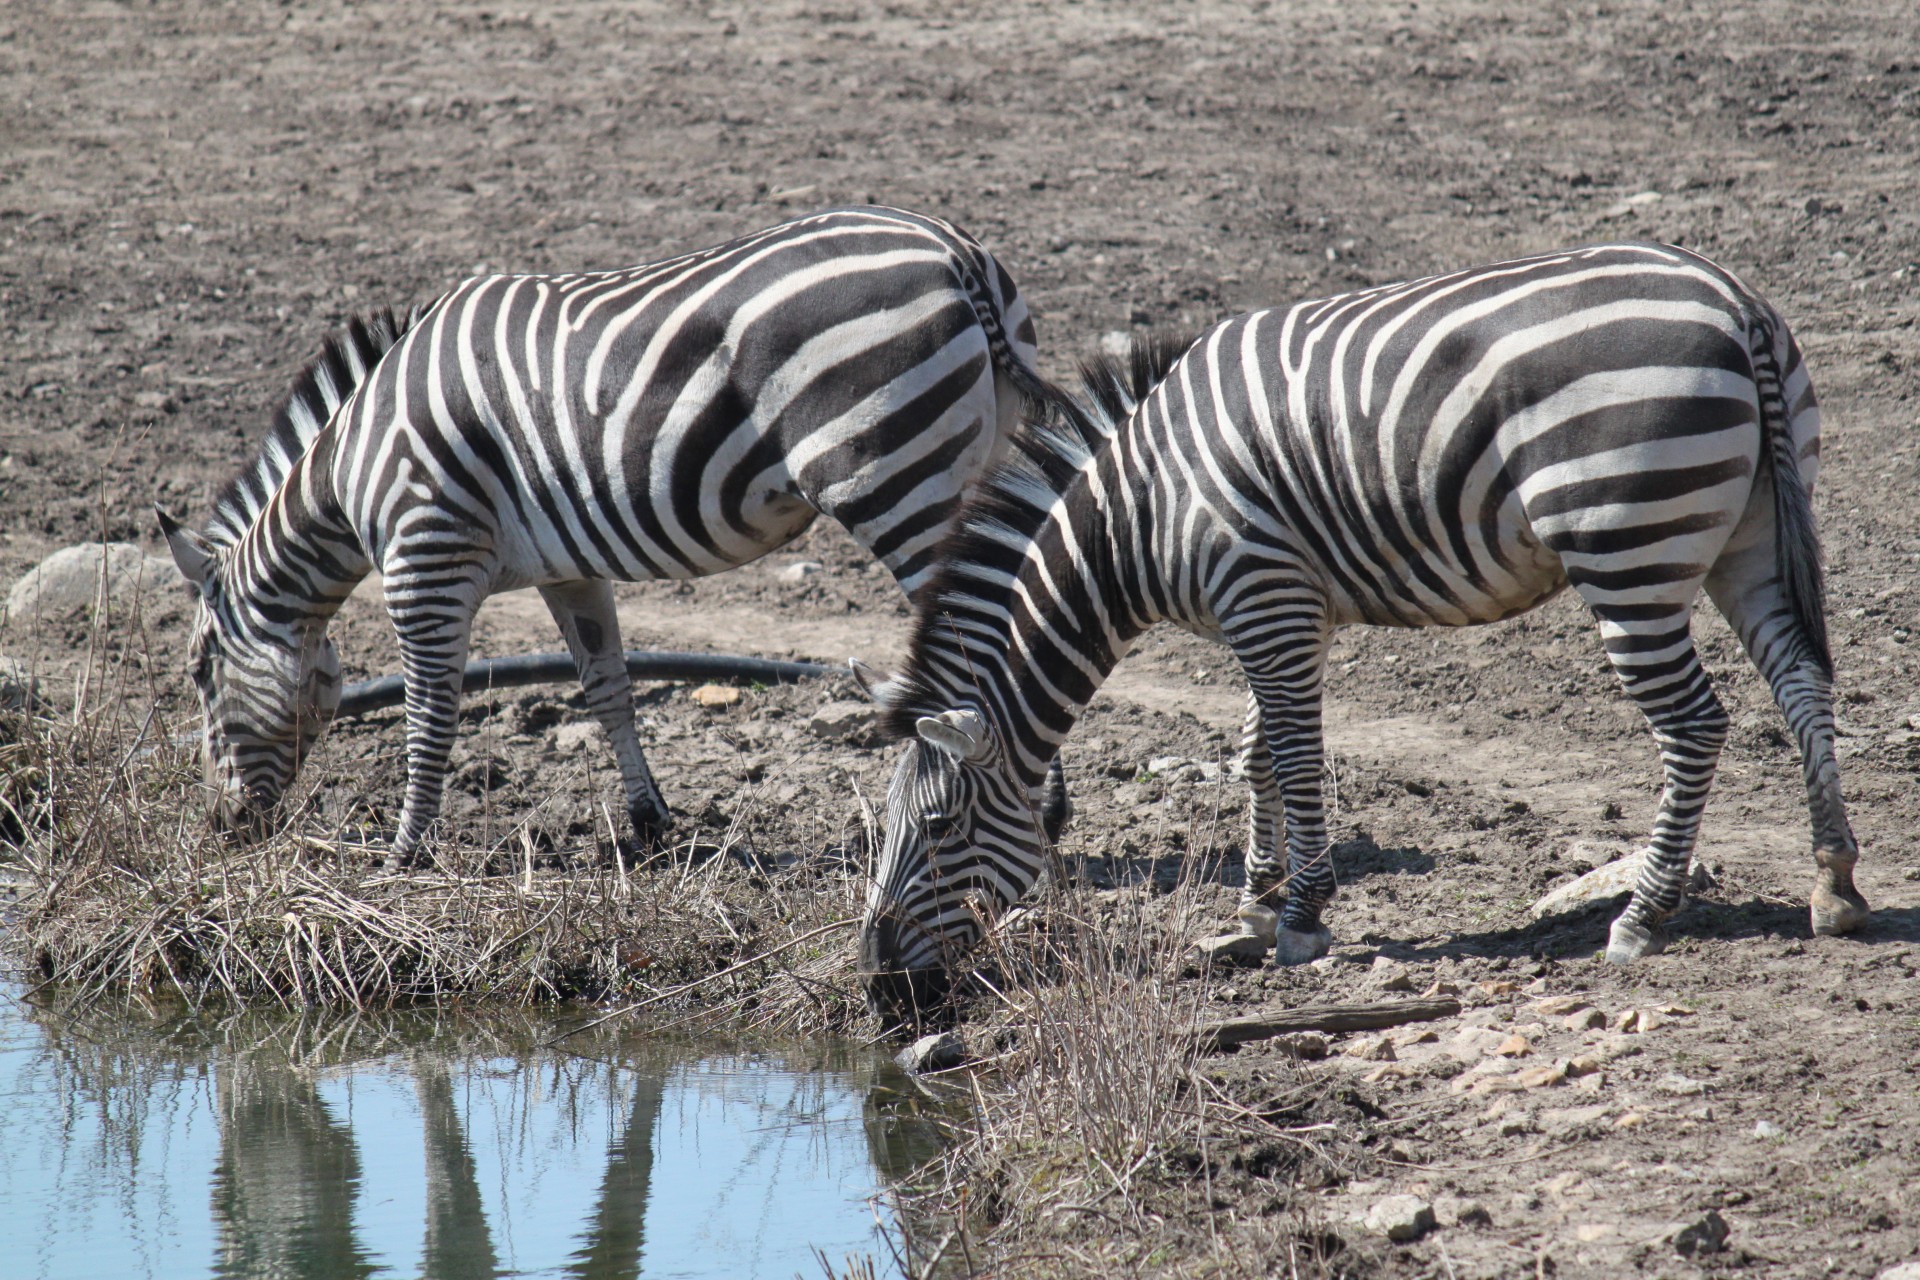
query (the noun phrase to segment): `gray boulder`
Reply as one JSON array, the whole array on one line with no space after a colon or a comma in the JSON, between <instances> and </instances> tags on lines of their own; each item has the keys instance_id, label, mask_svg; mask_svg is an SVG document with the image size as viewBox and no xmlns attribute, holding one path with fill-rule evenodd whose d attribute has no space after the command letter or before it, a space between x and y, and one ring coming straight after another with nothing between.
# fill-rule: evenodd
<instances>
[{"instance_id":1,"label":"gray boulder","mask_svg":"<svg viewBox=\"0 0 1920 1280\"><path fill-rule=\"evenodd\" d=\"M175 566L167 558L148 556L135 544L90 542L64 548L51 554L14 584L7 598L6 620L14 626L31 626L36 619L62 619L93 607L102 598L111 607L126 611L138 599L149 599L173 586L179 577Z\"/></svg>"}]
</instances>

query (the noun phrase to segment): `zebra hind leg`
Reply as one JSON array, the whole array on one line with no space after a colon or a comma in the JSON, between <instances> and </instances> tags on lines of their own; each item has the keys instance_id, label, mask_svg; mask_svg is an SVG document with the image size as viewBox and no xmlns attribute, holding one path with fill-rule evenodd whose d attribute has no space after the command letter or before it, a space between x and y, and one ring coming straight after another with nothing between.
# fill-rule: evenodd
<instances>
[{"instance_id":1,"label":"zebra hind leg","mask_svg":"<svg viewBox=\"0 0 1920 1280\"><path fill-rule=\"evenodd\" d=\"M1817 936L1852 932L1868 919L1872 909L1855 886L1852 876L1859 849L1846 815L1834 745L1833 709L1830 679L1806 643L1767 555L1753 554L1750 571L1742 573L1740 564L1717 566L1706 587L1772 691L1800 751L1812 829L1816 877L1810 901L1811 928Z\"/></svg>"},{"instance_id":2,"label":"zebra hind leg","mask_svg":"<svg viewBox=\"0 0 1920 1280\"><path fill-rule=\"evenodd\" d=\"M638 851L647 857L658 851L673 820L648 767L636 729L631 679L627 671L611 583L604 581L578 581L546 585L539 589L572 654L589 710L607 735L620 770L627 809Z\"/></svg>"},{"instance_id":3,"label":"zebra hind leg","mask_svg":"<svg viewBox=\"0 0 1920 1280\"><path fill-rule=\"evenodd\" d=\"M1658 815L1631 900L1611 928L1606 958L1620 965L1662 951L1667 943L1663 923L1683 905L1686 880L1703 813L1727 734L1728 718L1697 655L1690 632L1691 607L1683 604L1662 612L1634 606L1614 607L1595 605L1610 662L1622 684L1647 719L1661 753L1665 779Z\"/></svg>"}]
</instances>

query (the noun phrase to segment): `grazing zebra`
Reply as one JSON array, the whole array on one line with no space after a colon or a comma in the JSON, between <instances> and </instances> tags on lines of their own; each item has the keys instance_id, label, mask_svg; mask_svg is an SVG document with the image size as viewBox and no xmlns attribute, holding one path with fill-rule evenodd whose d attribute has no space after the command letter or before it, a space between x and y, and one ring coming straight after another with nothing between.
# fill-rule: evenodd
<instances>
[{"instance_id":1,"label":"grazing zebra","mask_svg":"<svg viewBox=\"0 0 1920 1280\"><path fill-rule=\"evenodd\" d=\"M440 808L473 616L485 596L537 586L565 637L593 713L612 740L636 837L651 847L671 821L637 737L610 581L697 577L742 565L792 540L824 511L873 552L911 596L930 579L933 552L973 479L1003 450L1024 398L1058 395L1035 373L1035 335L1027 307L1004 268L971 237L933 217L879 207L811 215L707 250L620 271L472 278L402 324L386 316L355 323L304 372L253 464L218 497L208 533L194 534L159 512L174 559L201 599L189 657L206 722L205 765L219 827L258 828L339 704L339 666L326 625L355 585L377 568L400 647L407 692L407 788L392 863L413 862Z\"/></svg>"},{"instance_id":2,"label":"grazing zebra","mask_svg":"<svg viewBox=\"0 0 1920 1280\"><path fill-rule=\"evenodd\" d=\"M1060 420L1034 420L961 518L923 599L903 674L870 685L893 737L914 739L891 782L886 843L864 919L861 960L877 1008L900 1015L942 994L953 959L1037 879L1044 846L1027 796L1099 685L1146 628L1165 619L1229 646L1251 684L1244 748L1253 797L1242 925L1291 965L1325 954L1331 941L1320 915L1336 889L1322 804L1322 685L1329 634L1340 625L1453 626L1492 622L1532 608L1571 583L1594 614L1615 673L1653 728L1666 781L1643 872L1609 939L1608 958L1624 963L1662 948L1661 922L1681 906L1684 877L1728 722L1689 636L1695 598L1704 586L1774 690L1802 752L1818 872L1811 913L1816 933L1848 932L1869 914L1851 879L1857 851L1842 805L1835 759L1822 585L1810 498L1818 456L1818 409L1799 351L1776 312L1724 269L1679 248L1620 244L1562 252L1245 315L1214 326L1189 347L1150 343L1085 370L1086 400Z\"/></svg>"}]
</instances>

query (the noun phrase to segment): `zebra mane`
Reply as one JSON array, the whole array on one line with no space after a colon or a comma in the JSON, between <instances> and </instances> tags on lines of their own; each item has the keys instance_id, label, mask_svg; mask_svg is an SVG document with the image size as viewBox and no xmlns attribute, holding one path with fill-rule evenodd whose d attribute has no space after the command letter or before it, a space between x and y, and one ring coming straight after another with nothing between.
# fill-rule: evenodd
<instances>
[{"instance_id":1,"label":"zebra mane","mask_svg":"<svg viewBox=\"0 0 1920 1280\"><path fill-rule=\"evenodd\" d=\"M1003 460L983 476L935 551L936 568L919 600L904 666L881 690L881 732L896 740L914 735L917 719L949 709L945 696L927 676L930 650L951 642L950 615L973 613L990 566L1005 563L1010 550L1033 542L1047 522L1057 501L1114 437L1122 424L1193 344L1194 335L1164 331L1137 334L1124 354L1106 353L1079 362L1079 393L1028 398Z\"/></svg>"},{"instance_id":2,"label":"zebra mane","mask_svg":"<svg viewBox=\"0 0 1920 1280\"><path fill-rule=\"evenodd\" d=\"M207 535L215 544L228 547L238 542L315 437L389 349L416 323L423 313L417 306L400 321L389 307L350 319L344 332L329 336L319 353L303 367L258 448L252 461L222 487L215 499Z\"/></svg>"}]
</instances>

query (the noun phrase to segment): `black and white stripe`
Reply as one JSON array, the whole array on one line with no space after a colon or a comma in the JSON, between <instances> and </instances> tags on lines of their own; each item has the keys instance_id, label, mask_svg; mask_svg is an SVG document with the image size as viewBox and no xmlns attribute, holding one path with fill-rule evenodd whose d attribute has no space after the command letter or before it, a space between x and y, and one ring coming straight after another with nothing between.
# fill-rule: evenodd
<instances>
[{"instance_id":1,"label":"black and white stripe","mask_svg":"<svg viewBox=\"0 0 1920 1280\"><path fill-rule=\"evenodd\" d=\"M178 560L206 603L193 645L197 677L208 714L209 775L229 819L274 805L337 695L337 667L324 631L339 603L371 569L381 572L408 688L408 789L394 856L407 860L439 810L474 610L492 592L537 586L566 637L592 710L614 743L636 832L650 843L670 820L640 750L610 581L703 576L746 563L797 537L822 511L841 522L912 594L930 578L933 551L973 479L1002 451L1024 398L1054 395L1036 373L1033 321L1009 275L976 241L942 220L897 210L870 207L808 216L712 249L621 271L473 278L401 325L384 315L356 325L307 370L255 462L223 495L205 539L163 519Z\"/></svg>"},{"instance_id":2,"label":"black and white stripe","mask_svg":"<svg viewBox=\"0 0 1920 1280\"><path fill-rule=\"evenodd\" d=\"M895 735L916 738L894 781L886 849L869 905L862 956L884 1003L915 1002L987 917L1021 896L1041 869L1041 841L1026 798L1100 683L1146 627L1166 619L1228 645L1252 688L1245 746L1253 797L1244 921L1294 963L1324 953L1330 941L1319 916L1335 890L1322 805L1322 686L1328 638L1340 625L1453 626L1497 621L1535 606L1570 583L1595 614L1611 663L1659 741L1667 779L1643 877L1613 931L1609 955L1624 962L1661 946L1659 923L1675 909L1728 722L1689 637L1692 608L1703 586L1736 631L1784 709L1804 756L1820 879L1812 903L1816 930L1846 931L1867 912L1850 879L1856 852L1838 790L1818 553L1809 502L1818 459L1818 408L1800 354L1776 312L1723 269L1681 249L1623 244L1553 254L1246 315L1214 326L1189 347L1150 347L1089 370L1087 402L1063 422L1034 424L942 552L946 565L922 607L905 673L881 690Z\"/></svg>"}]
</instances>

